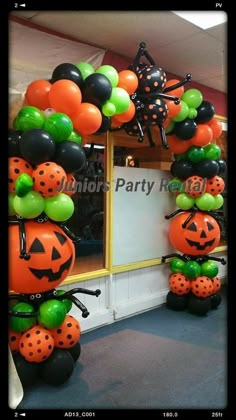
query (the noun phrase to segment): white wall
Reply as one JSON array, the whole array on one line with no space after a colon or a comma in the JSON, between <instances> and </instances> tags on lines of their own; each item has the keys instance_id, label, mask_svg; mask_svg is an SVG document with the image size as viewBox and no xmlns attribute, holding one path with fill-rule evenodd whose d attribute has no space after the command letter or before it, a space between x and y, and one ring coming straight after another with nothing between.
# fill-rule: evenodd
<instances>
[{"instance_id":1,"label":"white wall","mask_svg":"<svg viewBox=\"0 0 236 420\"><path fill-rule=\"evenodd\" d=\"M69 290L75 287L82 287L93 290L100 289L102 294L97 298L92 296L81 294L76 295L88 309L90 314L86 319L82 318L80 311L74 304L70 314L80 321L82 333L117 321L125 317L129 317L142 312L153 309L166 302L166 296L169 290L168 283L168 279L170 272L168 263L155 266L139 269L86 281L64 286L59 288ZM218 276L219 276L223 285L227 280L227 265L222 265L218 262L219 270ZM223 257L227 260L227 253L222 253L212 254L212 256Z\"/></svg>"}]
</instances>

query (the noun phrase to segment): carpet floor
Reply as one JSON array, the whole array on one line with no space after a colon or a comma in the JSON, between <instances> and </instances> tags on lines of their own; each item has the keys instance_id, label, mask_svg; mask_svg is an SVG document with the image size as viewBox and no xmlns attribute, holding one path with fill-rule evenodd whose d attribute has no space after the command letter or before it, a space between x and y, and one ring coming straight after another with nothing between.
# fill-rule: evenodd
<instances>
[{"instance_id":1,"label":"carpet floor","mask_svg":"<svg viewBox=\"0 0 236 420\"><path fill-rule=\"evenodd\" d=\"M18 408L26 409L144 409L224 409L227 405L227 305L226 298L223 294L222 302L216 310L212 310L203 318L184 311L176 312L169 309L164 305L158 308L83 334L80 341L81 345L81 355L69 380L64 384L58 387L54 387L41 383L25 390L24 398Z\"/></svg>"}]
</instances>

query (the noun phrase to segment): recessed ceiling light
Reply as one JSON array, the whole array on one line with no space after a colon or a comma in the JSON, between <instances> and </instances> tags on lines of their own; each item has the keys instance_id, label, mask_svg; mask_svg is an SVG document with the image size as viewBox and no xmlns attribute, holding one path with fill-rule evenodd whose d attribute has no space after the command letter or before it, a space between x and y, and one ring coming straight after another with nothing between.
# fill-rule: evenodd
<instances>
[{"instance_id":1,"label":"recessed ceiling light","mask_svg":"<svg viewBox=\"0 0 236 420\"><path fill-rule=\"evenodd\" d=\"M201 28L202 29L208 29L212 27L216 26L222 23L227 22L227 13L222 11L173 11L173 13Z\"/></svg>"}]
</instances>

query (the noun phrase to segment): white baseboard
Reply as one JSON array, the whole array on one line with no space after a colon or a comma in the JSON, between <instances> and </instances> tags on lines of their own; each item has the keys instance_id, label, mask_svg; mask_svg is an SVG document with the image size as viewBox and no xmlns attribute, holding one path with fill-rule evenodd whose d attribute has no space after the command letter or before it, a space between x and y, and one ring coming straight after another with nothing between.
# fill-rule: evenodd
<instances>
[{"instance_id":1,"label":"white baseboard","mask_svg":"<svg viewBox=\"0 0 236 420\"><path fill-rule=\"evenodd\" d=\"M131 301L131 300L123 302L117 306L114 310L114 319L116 320L149 310L153 309L157 307L166 302L166 298L167 294L169 291L169 289L165 289L160 292L158 292L149 296L142 297L141 299Z\"/></svg>"}]
</instances>

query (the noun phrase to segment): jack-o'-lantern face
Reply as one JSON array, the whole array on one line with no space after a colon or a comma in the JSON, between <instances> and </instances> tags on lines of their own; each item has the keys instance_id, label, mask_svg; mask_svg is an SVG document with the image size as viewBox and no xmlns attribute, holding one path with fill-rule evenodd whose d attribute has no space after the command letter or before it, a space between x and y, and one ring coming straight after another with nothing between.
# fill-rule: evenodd
<instances>
[{"instance_id":1,"label":"jack-o'-lantern face","mask_svg":"<svg viewBox=\"0 0 236 420\"><path fill-rule=\"evenodd\" d=\"M34 221L25 222L26 248L26 252L30 255L30 259L26 260L20 257L20 248L19 225L11 225L9 229L9 288L14 291L20 293L39 293L48 291L58 286L69 274L73 266L75 257L75 249L72 241L63 231L59 226L49 221L42 223L38 223Z\"/></svg>"},{"instance_id":2,"label":"jack-o'-lantern face","mask_svg":"<svg viewBox=\"0 0 236 420\"><path fill-rule=\"evenodd\" d=\"M190 255L203 255L207 254L211 251L218 246L220 239L220 228L218 224L215 219L211 216L205 213L197 212L191 219L187 224L185 228L182 226L188 217L192 213L188 212L184 212L176 216L171 222L169 232L169 239L173 247L177 250L185 254Z\"/></svg>"}]
</instances>

